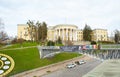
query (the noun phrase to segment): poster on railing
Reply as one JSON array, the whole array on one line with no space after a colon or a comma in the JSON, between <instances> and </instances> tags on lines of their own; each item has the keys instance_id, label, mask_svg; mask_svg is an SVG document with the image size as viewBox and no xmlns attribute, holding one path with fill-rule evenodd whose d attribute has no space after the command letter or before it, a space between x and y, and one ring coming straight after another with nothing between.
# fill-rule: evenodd
<instances>
[{"instance_id":1,"label":"poster on railing","mask_svg":"<svg viewBox=\"0 0 120 77\"><path fill-rule=\"evenodd\" d=\"M81 48L81 50L88 50L93 49L97 49L97 45L82 45Z\"/></svg>"},{"instance_id":2,"label":"poster on railing","mask_svg":"<svg viewBox=\"0 0 120 77\"><path fill-rule=\"evenodd\" d=\"M79 46L61 46L60 49L62 51L66 51L73 52L74 50L74 52L79 50Z\"/></svg>"},{"instance_id":3,"label":"poster on railing","mask_svg":"<svg viewBox=\"0 0 120 77\"><path fill-rule=\"evenodd\" d=\"M92 45L93 50L94 49L98 49L98 46L96 45Z\"/></svg>"},{"instance_id":4,"label":"poster on railing","mask_svg":"<svg viewBox=\"0 0 120 77\"><path fill-rule=\"evenodd\" d=\"M80 50L82 50L82 45L80 45L78 50L82 51Z\"/></svg>"}]
</instances>

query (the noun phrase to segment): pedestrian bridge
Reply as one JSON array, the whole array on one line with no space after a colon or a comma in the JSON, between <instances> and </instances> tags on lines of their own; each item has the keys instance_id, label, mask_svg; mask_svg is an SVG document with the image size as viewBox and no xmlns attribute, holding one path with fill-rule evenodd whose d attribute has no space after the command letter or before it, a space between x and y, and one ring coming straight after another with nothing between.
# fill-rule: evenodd
<instances>
[{"instance_id":1,"label":"pedestrian bridge","mask_svg":"<svg viewBox=\"0 0 120 77\"><path fill-rule=\"evenodd\" d=\"M112 44L110 45L98 45L100 46L96 45L84 45L70 46L38 46L39 51L40 55L40 58L44 58L54 56L56 54L63 52L77 52L82 54L87 55L91 57L93 57L101 60L114 59L120 59L120 44Z\"/></svg>"},{"instance_id":2,"label":"pedestrian bridge","mask_svg":"<svg viewBox=\"0 0 120 77\"><path fill-rule=\"evenodd\" d=\"M90 56L96 58L103 60L112 59L120 59L120 44L113 44L111 45L101 45L97 48L99 49L93 50L95 49L91 49L81 50L80 53Z\"/></svg>"}]
</instances>

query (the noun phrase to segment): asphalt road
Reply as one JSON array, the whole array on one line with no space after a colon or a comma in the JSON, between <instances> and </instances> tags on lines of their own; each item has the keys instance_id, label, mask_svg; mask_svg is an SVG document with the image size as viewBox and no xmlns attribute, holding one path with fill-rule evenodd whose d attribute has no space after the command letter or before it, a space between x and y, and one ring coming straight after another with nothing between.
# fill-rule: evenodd
<instances>
[{"instance_id":1,"label":"asphalt road","mask_svg":"<svg viewBox=\"0 0 120 77\"><path fill-rule=\"evenodd\" d=\"M101 61L94 59L92 59L88 61L87 60L86 64L81 65L77 65L76 67L68 69L69 68L64 68L54 72L48 74L41 77L81 77L86 74L94 68L101 63Z\"/></svg>"}]
</instances>

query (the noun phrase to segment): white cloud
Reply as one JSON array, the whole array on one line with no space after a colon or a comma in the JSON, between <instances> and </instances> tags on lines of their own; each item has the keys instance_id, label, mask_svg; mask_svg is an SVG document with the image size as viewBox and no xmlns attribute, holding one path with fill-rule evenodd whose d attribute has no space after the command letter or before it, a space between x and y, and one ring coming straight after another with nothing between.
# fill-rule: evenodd
<instances>
[{"instance_id":1,"label":"white cloud","mask_svg":"<svg viewBox=\"0 0 120 77\"><path fill-rule=\"evenodd\" d=\"M85 24L87 24L91 26L93 28L105 28L111 31L115 29L120 29L119 25L120 25L120 5L119 6L120 1L118 0L81 0L0 0L0 17L4 20L6 31L7 29L8 34L12 35L16 35L17 33L17 24L23 23L21 24L23 24L27 22L27 20L40 20L40 22L45 21L46 21L49 26L52 25L60 24L65 23L70 24L74 24L79 26L79 28L83 28Z\"/></svg>"}]
</instances>

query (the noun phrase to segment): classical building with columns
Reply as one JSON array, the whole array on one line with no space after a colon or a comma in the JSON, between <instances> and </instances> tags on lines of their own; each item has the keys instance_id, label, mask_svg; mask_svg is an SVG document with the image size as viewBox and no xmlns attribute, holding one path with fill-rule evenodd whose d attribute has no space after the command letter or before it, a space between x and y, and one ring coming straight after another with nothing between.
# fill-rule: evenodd
<instances>
[{"instance_id":1,"label":"classical building with columns","mask_svg":"<svg viewBox=\"0 0 120 77\"><path fill-rule=\"evenodd\" d=\"M59 38L57 37L60 37L62 41L67 41L68 39L73 42L74 41L78 42L76 41L82 41L83 39L83 31L80 29L78 29L78 26L69 24L58 24L60 25L53 26L49 26L48 29L47 36L47 40L55 41ZM17 31L17 36L18 38L22 38L26 40L31 40L31 39L26 28L29 26L26 24L18 24L17 29L18 33Z\"/></svg>"},{"instance_id":2,"label":"classical building with columns","mask_svg":"<svg viewBox=\"0 0 120 77\"><path fill-rule=\"evenodd\" d=\"M82 40L83 36L82 30L78 29L79 28L75 25L63 24L58 24L60 25L52 26L48 27L48 34L47 39L50 40L55 41L60 37L62 41L68 41L66 40L75 41L82 41L83 39Z\"/></svg>"},{"instance_id":3,"label":"classical building with columns","mask_svg":"<svg viewBox=\"0 0 120 77\"><path fill-rule=\"evenodd\" d=\"M79 44L81 43L79 42L83 42L83 30L78 28L78 26L69 24L58 24L60 25L53 26L49 26L48 29L47 36L47 40L55 41L60 37L63 42L66 41L70 40L72 42L75 44L75 42ZM92 41L107 41L108 40L107 36L108 38L108 34L106 29L94 29L92 32ZM26 24L18 24L18 28L17 26L18 30L18 38L22 38L26 40L31 40L29 33L28 35L28 30L26 28L29 26Z\"/></svg>"}]
</instances>

